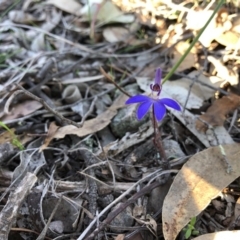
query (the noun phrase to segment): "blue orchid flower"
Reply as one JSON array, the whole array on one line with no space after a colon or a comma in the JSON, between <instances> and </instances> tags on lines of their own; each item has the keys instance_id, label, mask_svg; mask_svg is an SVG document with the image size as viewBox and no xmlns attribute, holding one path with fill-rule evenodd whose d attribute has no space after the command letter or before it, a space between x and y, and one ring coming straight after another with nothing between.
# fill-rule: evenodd
<instances>
[{"instance_id":1,"label":"blue orchid flower","mask_svg":"<svg viewBox=\"0 0 240 240\"><path fill-rule=\"evenodd\" d=\"M178 102L170 98L164 98L160 99L159 96L161 92L162 87L161 83L162 77L162 72L160 68L159 67L156 71L154 84L149 85L151 90L152 90L152 94L149 96L141 95L137 95L129 98L126 102L126 104L134 104L139 103L139 105L137 111L137 119L140 120L147 114L151 107L154 115L157 120L157 121L161 121L164 117L166 113L166 106L170 107L178 111L181 111L181 108Z\"/></svg>"}]
</instances>

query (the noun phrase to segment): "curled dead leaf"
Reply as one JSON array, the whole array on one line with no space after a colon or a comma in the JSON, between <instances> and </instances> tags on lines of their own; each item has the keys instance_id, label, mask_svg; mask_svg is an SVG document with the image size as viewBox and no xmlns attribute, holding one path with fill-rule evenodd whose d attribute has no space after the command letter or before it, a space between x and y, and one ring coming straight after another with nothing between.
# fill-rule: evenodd
<instances>
[{"instance_id":1,"label":"curled dead leaf","mask_svg":"<svg viewBox=\"0 0 240 240\"><path fill-rule=\"evenodd\" d=\"M44 141L44 144L40 147L39 152L43 151L46 147L47 148L54 136L54 135L59 127L60 126L57 126L55 122L51 122L48 130L47 136Z\"/></svg>"},{"instance_id":2,"label":"curled dead leaf","mask_svg":"<svg viewBox=\"0 0 240 240\"><path fill-rule=\"evenodd\" d=\"M230 94L230 95L222 97L222 98L217 100L207 109L206 113L200 116L200 121L198 118L196 121L196 129L201 132L206 132L208 128L208 126L203 122L207 122L210 125L214 127L219 126L223 126L224 122L226 118L226 115L238 108L240 104L240 97L234 94Z\"/></svg>"},{"instance_id":3,"label":"curled dead leaf","mask_svg":"<svg viewBox=\"0 0 240 240\"><path fill-rule=\"evenodd\" d=\"M120 95L116 100L111 107L110 107L105 111L97 116L96 118L85 121L82 127L78 128L72 125L69 125L58 128L53 135L49 136L48 143L53 139L59 139L63 138L67 135L71 135L70 134L79 136L80 137L86 136L86 135L98 132L99 131L106 127L110 123L112 118L117 114L117 110L122 107L125 106L125 102L127 98L125 95Z\"/></svg>"},{"instance_id":4,"label":"curled dead leaf","mask_svg":"<svg viewBox=\"0 0 240 240\"><path fill-rule=\"evenodd\" d=\"M4 121L15 119L21 116L25 116L32 113L41 108L42 108L42 104L35 100L27 100L23 102L15 105L14 106L11 110L11 112L7 115L6 115L1 119Z\"/></svg>"}]
</instances>

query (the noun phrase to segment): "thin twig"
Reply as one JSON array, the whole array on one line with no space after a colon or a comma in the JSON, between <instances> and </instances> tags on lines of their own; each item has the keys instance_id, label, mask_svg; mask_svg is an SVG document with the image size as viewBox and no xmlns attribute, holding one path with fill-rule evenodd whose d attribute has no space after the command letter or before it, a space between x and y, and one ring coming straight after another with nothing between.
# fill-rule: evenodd
<instances>
[{"instance_id":1,"label":"thin twig","mask_svg":"<svg viewBox=\"0 0 240 240\"><path fill-rule=\"evenodd\" d=\"M122 70L122 69L112 64L107 64L107 66L116 70L130 77L131 77L131 74L126 71L127 70Z\"/></svg>"},{"instance_id":2,"label":"thin twig","mask_svg":"<svg viewBox=\"0 0 240 240\"><path fill-rule=\"evenodd\" d=\"M14 123L23 121L31 117L33 117L42 114L47 113L47 110L40 110L33 113L23 117L15 119L3 121L4 124L12 124ZM138 74L144 69L144 67L140 67L135 73L125 79L119 84L120 86L125 84L130 81L129 80L130 78L134 78ZM76 102L75 103L63 106L57 107L54 109L58 111L73 107L79 103L86 100L87 99L81 99ZM111 88L99 93L100 94L95 95L95 97L100 97L114 90L116 88ZM88 101L94 98L94 96L87 98ZM38 85L35 86L38 87Z\"/></svg>"},{"instance_id":3,"label":"thin twig","mask_svg":"<svg viewBox=\"0 0 240 240\"><path fill-rule=\"evenodd\" d=\"M141 183L145 181L153 176L154 176L160 171L162 171L162 169L159 169L151 173L147 176L141 179L135 183L124 192L117 198L106 207L99 213L97 217L95 217L86 229L85 229L77 240L81 240L86 239L85 237L97 221L97 219L104 215L109 210L126 196L136 187ZM167 170L160 173L159 176L171 173L172 172L176 172L176 170Z\"/></svg>"},{"instance_id":4,"label":"thin twig","mask_svg":"<svg viewBox=\"0 0 240 240\"><path fill-rule=\"evenodd\" d=\"M28 233L33 233L37 235L39 235L39 232L34 231L34 230L23 228L15 227L17 228L11 228L11 231L14 231L20 233L25 233L23 232ZM45 235L45 239L50 240L52 240L52 238L50 238L46 236Z\"/></svg>"},{"instance_id":5,"label":"thin twig","mask_svg":"<svg viewBox=\"0 0 240 240\"><path fill-rule=\"evenodd\" d=\"M128 93L116 83L112 77L113 76L111 76L105 72L103 68L101 67L100 66L100 71L110 82L114 84L114 86L124 94L129 97L130 97L132 96Z\"/></svg>"},{"instance_id":6,"label":"thin twig","mask_svg":"<svg viewBox=\"0 0 240 240\"><path fill-rule=\"evenodd\" d=\"M23 179L19 183L15 190L11 191L7 202L3 208L0 213L0 220L1 218L0 225L0 239L9 239L8 237L11 227L16 220L18 215L19 210L23 203L23 202L37 180L37 178L35 174L28 172L27 172Z\"/></svg>"},{"instance_id":7,"label":"thin twig","mask_svg":"<svg viewBox=\"0 0 240 240\"><path fill-rule=\"evenodd\" d=\"M13 100L18 94L22 93L22 90L16 90L9 98L6 103L4 107L4 113L9 114L10 114L9 107L10 107L11 103Z\"/></svg>"},{"instance_id":8,"label":"thin twig","mask_svg":"<svg viewBox=\"0 0 240 240\"><path fill-rule=\"evenodd\" d=\"M195 78L197 77L191 77L185 74L180 73L176 73L174 74L191 80L197 82L195 83L200 83L200 84L216 91L218 91L224 95L229 95L229 93L228 92L223 90L223 89L215 87L202 81L198 79Z\"/></svg>"},{"instance_id":9,"label":"thin twig","mask_svg":"<svg viewBox=\"0 0 240 240\"><path fill-rule=\"evenodd\" d=\"M89 240L95 239L93 238L108 224L120 213L128 206L133 203L135 203L137 199L152 191L155 188L161 185L162 185L162 183L157 181L153 183L144 187L138 192L137 192L130 198L125 202L121 204L118 208L111 212L103 222L86 238L84 239ZM168 174L172 172L178 172L178 170L168 170L163 172L162 171L161 175ZM78 240L82 239L83 238L79 238Z\"/></svg>"},{"instance_id":10,"label":"thin twig","mask_svg":"<svg viewBox=\"0 0 240 240\"><path fill-rule=\"evenodd\" d=\"M57 211L60 204L62 200L62 195L58 200L58 201L53 210L49 218L47 223L41 233L36 240L44 240L46 236L47 232L47 231L52 220L56 212Z\"/></svg>"},{"instance_id":11,"label":"thin twig","mask_svg":"<svg viewBox=\"0 0 240 240\"><path fill-rule=\"evenodd\" d=\"M107 162L111 173L112 175L112 179L113 185L115 188L116 180L114 172L112 165L109 160L108 157L108 155L106 151L105 151L101 141L99 140L98 136L96 136L98 144L99 145L104 157L104 160L105 158Z\"/></svg>"},{"instance_id":12,"label":"thin twig","mask_svg":"<svg viewBox=\"0 0 240 240\"><path fill-rule=\"evenodd\" d=\"M95 96L92 102L88 111L87 112L82 118L81 123L80 121L79 126L81 126L82 127L84 123L84 122L86 119L92 112L94 108L96 102L98 98L99 97Z\"/></svg>"},{"instance_id":13,"label":"thin twig","mask_svg":"<svg viewBox=\"0 0 240 240\"><path fill-rule=\"evenodd\" d=\"M71 120L64 117L59 113L55 110L50 107L43 99L39 98L38 97L34 95L30 92L23 88L21 85L17 84L18 88L20 88L24 94L25 93L28 96L37 101L41 103L45 108L46 109L50 112L55 116L59 117L63 123L64 122L65 122L71 125L73 125L77 127L78 128L82 127L77 123L76 122Z\"/></svg>"},{"instance_id":14,"label":"thin twig","mask_svg":"<svg viewBox=\"0 0 240 240\"><path fill-rule=\"evenodd\" d=\"M63 69L63 70L52 75L48 77L47 77L34 86L35 87L30 88L31 93L33 91L34 91L39 88L43 85L50 81L50 80L55 79L56 79L65 75L69 73L74 71L77 66L82 63L87 59L88 59L88 55L87 55L83 57L77 61L72 65L68 67Z\"/></svg>"},{"instance_id":15,"label":"thin twig","mask_svg":"<svg viewBox=\"0 0 240 240\"><path fill-rule=\"evenodd\" d=\"M199 72L196 76L192 82L189 86L188 93L184 104L182 112L183 112L184 115L186 108L191 92L193 87L196 82L197 78L201 75L201 72Z\"/></svg>"},{"instance_id":16,"label":"thin twig","mask_svg":"<svg viewBox=\"0 0 240 240\"><path fill-rule=\"evenodd\" d=\"M11 23L7 26L12 27L28 29L42 33L45 35L49 36L55 39L63 42L70 45L71 46L73 46L81 50L86 52L94 54L93 53L95 52L91 49L86 47L85 45L74 42L71 41L65 38L49 32L49 31L44 30L44 29L31 26L30 26L23 24L19 24ZM5 24L0 24L1 27L5 27Z\"/></svg>"}]
</instances>

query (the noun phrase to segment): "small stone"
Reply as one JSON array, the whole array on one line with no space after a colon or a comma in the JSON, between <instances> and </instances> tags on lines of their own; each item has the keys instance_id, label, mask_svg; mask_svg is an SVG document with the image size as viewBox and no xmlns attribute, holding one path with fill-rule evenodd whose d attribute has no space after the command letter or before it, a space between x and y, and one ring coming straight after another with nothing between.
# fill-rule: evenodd
<instances>
[{"instance_id":1,"label":"small stone","mask_svg":"<svg viewBox=\"0 0 240 240\"><path fill-rule=\"evenodd\" d=\"M148 115L146 115L143 119L139 121L136 116L136 110L138 106L135 104L131 105L129 105L119 110L118 114L115 116L111 124L111 127L114 134L119 137L123 137L127 132L137 132L140 126L144 123L149 119Z\"/></svg>"},{"instance_id":2,"label":"small stone","mask_svg":"<svg viewBox=\"0 0 240 240\"><path fill-rule=\"evenodd\" d=\"M119 110L117 115L114 117L111 123L111 128L113 133L118 137L122 137L128 132L137 132L139 128L141 125L149 120L149 114L148 114L141 120L140 121L137 119L136 112L138 105L136 104L132 104L127 106ZM139 92L138 85L136 84L130 84L132 85L128 85L125 89L127 92L133 96L138 94L142 94Z\"/></svg>"},{"instance_id":3,"label":"small stone","mask_svg":"<svg viewBox=\"0 0 240 240\"><path fill-rule=\"evenodd\" d=\"M56 220L58 221L54 221L50 223L49 228L53 231L59 233L63 233L64 226L62 221Z\"/></svg>"}]
</instances>

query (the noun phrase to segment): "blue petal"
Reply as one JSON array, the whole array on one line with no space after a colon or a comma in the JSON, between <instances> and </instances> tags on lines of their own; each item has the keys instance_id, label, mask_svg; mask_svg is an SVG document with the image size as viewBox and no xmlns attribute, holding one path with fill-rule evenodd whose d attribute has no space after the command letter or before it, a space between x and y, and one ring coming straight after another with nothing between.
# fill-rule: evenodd
<instances>
[{"instance_id":1,"label":"blue petal","mask_svg":"<svg viewBox=\"0 0 240 240\"><path fill-rule=\"evenodd\" d=\"M150 106L151 108L152 102L153 101L149 101L149 100L140 104L137 110L137 116L138 120L140 120L146 115L149 110Z\"/></svg>"},{"instance_id":2,"label":"blue petal","mask_svg":"<svg viewBox=\"0 0 240 240\"><path fill-rule=\"evenodd\" d=\"M168 98L161 98L163 99L159 99L158 102L163 103L161 104L167 105L167 106L179 111L181 111L181 108L178 102L172 99Z\"/></svg>"},{"instance_id":3,"label":"blue petal","mask_svg":"<svg viewBox=\"0 0 240 240\"><path fill-rule=\"evenodd\" d=\"M154 83L159 85L160 87L161 85L162 75L162 71L159 67L156 71L155 76L155 82Z\"/></svg>"},{"instance_id":4,"label":"blue petal","mask_svg":"<svg viewBox=\"0 0 240 240\"><path fill-rule=\"evenodd\" d=\"M140 103L142 102L149 101L150 98L147 96L141 95L138 95L131 97L124 103L127 104Z\"/></svg>"},{"instance_id":5,"label":"blue petal","mask_svg":"<svg viewBox=\"0 0 240 240\"><path fill-rule=\"evenodd\" d=\"M153 106L154 108L154 113L157 120L158 121L162 120L164 117L166 113L166 107L158 101L156 101Z\"/></svg>"}]
</instances>

